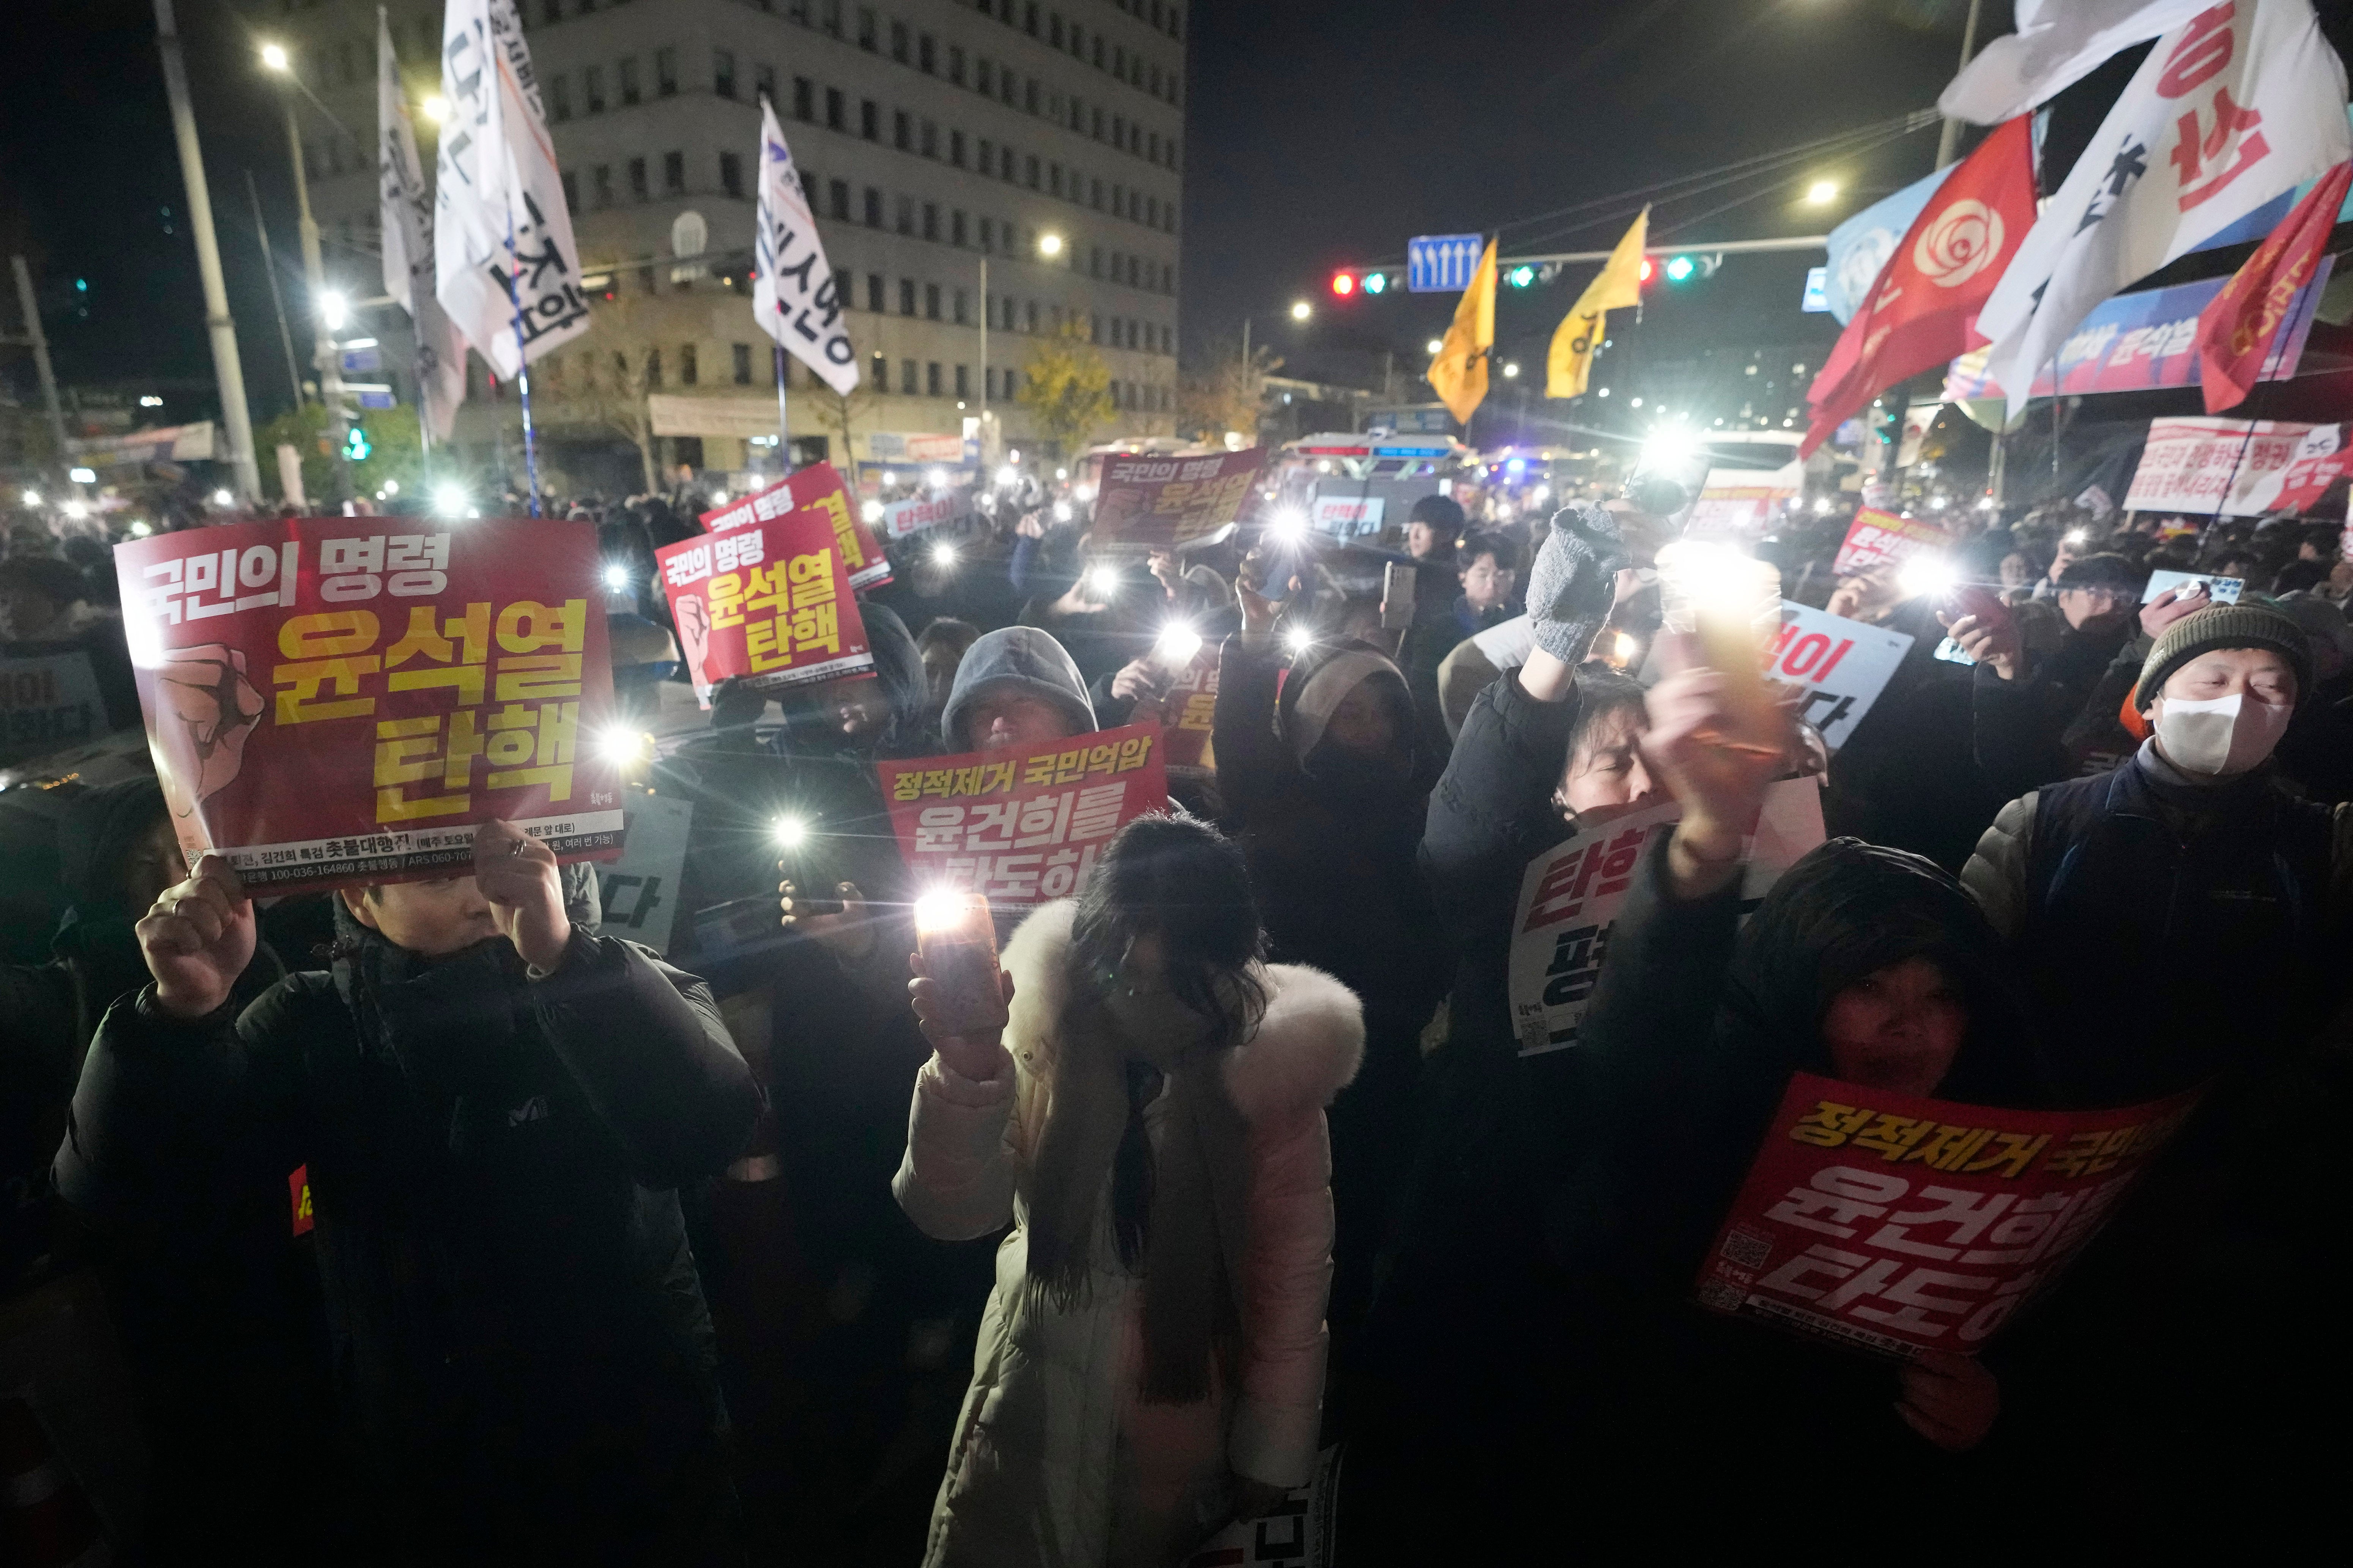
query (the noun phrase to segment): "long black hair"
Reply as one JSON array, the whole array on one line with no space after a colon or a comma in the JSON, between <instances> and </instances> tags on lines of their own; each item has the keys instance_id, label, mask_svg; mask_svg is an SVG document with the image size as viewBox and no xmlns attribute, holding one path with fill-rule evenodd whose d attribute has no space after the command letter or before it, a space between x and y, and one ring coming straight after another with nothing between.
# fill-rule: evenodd
<instances>
[{"instance_id":1,"label":"long black hair","mask_svg":"<svg viewBox=\"0 0 2353 1568\"><path fill-rule=\"evenodd\" d=\"M1088 1005L1102 999L1137 937L1159 935L1170 989L1181 1004L1210 1023L1212 1049L1226 1050L1249 1038L1263 1014L1268 995L1257 968L1265 952L1265 933L1246 860L1240 847L1210 825L1180 811L1138 818L1120 830L1105 847L1079 900L1070 952L1073 1001Z\"/></svg>"},{"instance_id":2,"label":"long black hair","mask_svg":"<svg viewBox=\"0 0 2353 1568\"><path fill-rule=\"evenodd\" d=\"M1179 810L1131 821L1109 841L1079 900L1070 951L1070 1000L1062 1033L1069 1039L1101 1010L1135 940L1147 933L1160 936L1168 988L1178 1002L1208 1023L1208 1048L1220 1054L1248 1040L1263 1016L1270 996L1260 967L1266 948L1263 926L1245 858L1240 847L1213 826ZM1113 1167L1113 1231L1121 1257L1133 1268L1144 1257L1152 1197L1153 1164L1143 1110L1157 1089L1158 1073L1141 1063L1127 1068L1128 1113Z\"/></svg>"}]
</instances>

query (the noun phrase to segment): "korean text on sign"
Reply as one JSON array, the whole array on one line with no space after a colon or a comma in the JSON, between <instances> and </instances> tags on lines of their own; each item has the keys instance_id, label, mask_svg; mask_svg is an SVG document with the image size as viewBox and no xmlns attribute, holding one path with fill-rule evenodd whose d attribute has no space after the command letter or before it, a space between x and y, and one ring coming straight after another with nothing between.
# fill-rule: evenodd
<instances>
[{"instance_id":1,"label":"korean text on sign","mask_svg":"<svg viewBox=\"0 0 2353 1568\"><path fill-rule=\"evenodd\" d=\"M1896 670L1915 640L1911 636L1830 615L1787 599L1781 603L1782 626L1768 651L1766 667L1767 679L1794 686L1803 690L1798 715L1816 727L1830 751L1836 752L1851 738Z\"/></svg>"},{"instance_id":2,"label":"korean text on sign","mask_svg":"<svg viewBox=\"0 0 2353 1568\"><path fill-rule=\"evenodd\" d=\"M1190 456L1115 456L1105 459L1092 531L1097 542L1169 549L1237 521L1245 510L1264 461L1264 448L1254 447L1241 452Z\"/></svg>"},{"instance_id":3,"label":"korean text on sign","mask_svg":"<svg viewBox=\"0 0 2353 1568\"><path fill-rule=\"evenodd\" d=\"M470 858L473 826L494 816L513 821L570 859L617 851L623 826L611 771L581 735L611 703L604 614L594 609L598 561L593 534L572 524L516 520L483 521L459 531L397 531L382 519L293 519L163 535L117 547L128 636L152 748L185 851L222 850L248 883L280 890L418 874Z\"/></svg>"},{"instance_id":4,"label":"korean text on sign","mask_svg":"<svg viewBox=\"0 0 2353 1568\"><path fill-rule=\"evenodd\" d=\"M802 469L786 479L724 507L701 514L700 521L709 532L719 533L787 518L807 511L820 515L840 555L851 587L861 591L891 581L891 563L858 510L852 505L841 477L829 464L819 463Z\"/></svg>"},{"instance_id":5,"label":"korean text on sign","mask_svg":"<svg viewBox=\"0 0 2353 1568\"><path fill-rule=\"evenodd\" d=\"M872 671L873 661L832 525L824 508L780 510L768 519L664 547L655 552L660 577L699 700L708 708L712 688L723 679L738 678L752 690L770 690Z\"/></svg>"},{"instance_id":6,"label":"korean text on sign","mask_svg":"<svg viewBox=\"0 0 2353 1568\"><path fill-rule=\"evenodd\" d=\"M1672 803L1622 816L1535 858L1525 873L1513 931L1508 980L1514 1024L1522 1058L1574 1047L1605 958L1611 931L1650 839L1680 819L1680 806ZM1818 781L1799 778L1776 784L1768 792L1744 873L1743 910L1751 910L1782 872L1824 838Z\"/></svg>"},{"instance_id":7,"label":"korean text on sign","mask_svg":"<svg viewBox=\"0 0 2353 1568\"><path fill-rule=\"evenodd\" d=\"M922 885L978 892L997 905L1025 905L1075 895L1082 889L1103 845L1124 822L1167 809L1165 742L1157 725L1145 723L1084 735L1034 749L877 763L878 774L903 858Z\"/></svg>"},{"instance_id":8,"label":"korean text on sign","mask_svg":"<svg viewBox=\"0 0 2353 1568\"><path fill-rule=\"evenodd\" d=\"M1904 518L1887 511L1867 508L1858 512L1834 561L1833 571L1841 576L1885 564L1898 564L1922 551L1940 549L1950 542L1945 530L1921 520Z\"/></svg>"},{"instance_id":9,"label":"korean text on sign","mask_svg":"<svg viewBox=\"0 0 2353 1568\"><path fill-rule=\"evenodd\" d=\"M2145 1166L2194 1110L2198 1091L2140 1106L2091 1112L2031 1112L1957 1104L1796 1074L1698 1278L1700 1303L1891 1355L1908 1356L1924 1348L1973 1354L2084 1246L2126 1194Z\"/></svg>"}]
</instances>

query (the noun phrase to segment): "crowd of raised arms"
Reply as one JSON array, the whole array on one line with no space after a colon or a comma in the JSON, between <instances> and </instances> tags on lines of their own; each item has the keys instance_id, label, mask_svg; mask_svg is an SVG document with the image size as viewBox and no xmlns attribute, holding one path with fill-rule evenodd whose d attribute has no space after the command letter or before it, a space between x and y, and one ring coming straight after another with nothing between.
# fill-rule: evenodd
<instances>
[{"instance_id":1,"label":"crowd of raised arms","mask_svg":"<svg viewBox=\"0 0 2353 1568\"><path fill-rule=\"evenodd\" d=\"M664 952L612 934L595 871L500 821L480 828L470 874L252 898L220 855L187 865L153 773L1 791L0 1560L150 1563L1138 1565L1533 1562L1698 1549L2048 1554L2318 1539L2347 1456L2348 975L2353 899L2353 576L2334 522L2097 514L2070 503L1949 513L1937 552L1834 571L1853 506L1803 507L1751 545L1773 599L1899 650L1860 720L1744 669L1678 608L1672 487L1634 487L1518 517L1426 495L1385 547L1230 528L1168 553L1098 542L1086 507L1038 491L892 547L894 579L860 595L873 672L773 695L723 683L692 732L665 731L649 781L694 811ZM893 828L877 764L1034 748L1163 716L1185 681L1208 742L1061 900L996 910L943 940ZM19 512L0 559L0 653L87 652L113 730L142 725L103 530ZM618 695L648 717L688 708L652 552L697 532L690 501L557 505L600 539ZM1833 1144L1845 1152L1769 1211L1818 1272L1776 1296L1751 1172ZM1524 998L1525 936L1599 868L1610 903ZM2075 1186L1971 1186L2004 1151L2072 1148L2061 1112L2096 1129ZM1794 1074L1820 1086L1786 1131Z\"/></svg>"}]
</instances>

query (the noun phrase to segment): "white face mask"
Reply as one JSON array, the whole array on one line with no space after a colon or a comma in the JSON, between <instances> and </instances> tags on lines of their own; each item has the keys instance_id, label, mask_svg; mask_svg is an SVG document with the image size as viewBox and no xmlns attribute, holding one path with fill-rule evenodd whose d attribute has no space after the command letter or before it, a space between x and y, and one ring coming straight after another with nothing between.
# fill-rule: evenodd
<instances>
[{"instance_id":1,"label":"white face mask","mask_svg":"<svg viewBox=\"0 0 2353 1568\"><path fill-rule=\"evenodd\" d=\"M2252 770L2270 755L2293 715L2293 704L2265 702L2236 695L2213 700L2187 700L2166 698L2154 723L2156 738L2166 759L2185 772L2216 777L2233 776Z\"/></svg>"}]
</instances>

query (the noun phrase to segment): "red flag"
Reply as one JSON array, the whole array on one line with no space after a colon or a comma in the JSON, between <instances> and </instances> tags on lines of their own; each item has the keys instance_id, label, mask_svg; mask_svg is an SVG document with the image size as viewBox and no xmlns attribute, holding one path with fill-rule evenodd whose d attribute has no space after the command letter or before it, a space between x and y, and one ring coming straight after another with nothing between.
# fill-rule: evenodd
<instances>
[{"instance_id":1,"label":"red flag","mask_svg":"<svg viewBox=\"0 0 2353 1568\"><path fill-rule=\"evenodd\" d=\"M2340 163L2328 172L2274 230L2200 314L2196 339L2205 410L2211 416L2242 402L2255 382L2298 291L2312 280L2316 264L2330 237L2353 176L2353 163Z\"/></svg>"},{"instance_id":2,"label":"red flag","mask_svg":"<svg viewBox=\"0 0 2353 1568\"><path fill-rule=\"evenodd\" d=\"M1899 243L1809 391L1812 416L1799 456L1810 456L1839 426L1886 388L1987 342L1975 330L1976 317L2037 217L2030 116L2021 116L1997 128L1936 191Z\"/></svg>"}]
</instances>

